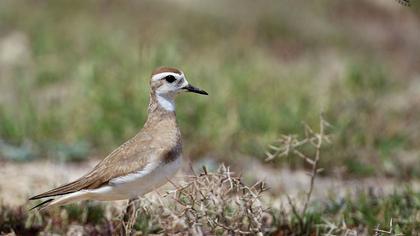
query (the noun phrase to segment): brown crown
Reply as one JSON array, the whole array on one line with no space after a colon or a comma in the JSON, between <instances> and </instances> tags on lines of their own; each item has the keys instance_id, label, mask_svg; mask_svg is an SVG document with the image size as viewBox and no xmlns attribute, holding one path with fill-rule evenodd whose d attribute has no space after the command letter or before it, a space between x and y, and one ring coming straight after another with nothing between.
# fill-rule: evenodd
<instances>
[{"instance_id":1,"label":"brown crown","mask_svg":"<svg viewBox=\"0 0 420 236\"><path fill-rule=\"evenodd\" d=\"M175 68L171 67L160 67L156 69L152 72L152 76L153 76L160 73L170 72L175 73L181 75L182 73L181 71Z\"/></svg>"}]
</instances>

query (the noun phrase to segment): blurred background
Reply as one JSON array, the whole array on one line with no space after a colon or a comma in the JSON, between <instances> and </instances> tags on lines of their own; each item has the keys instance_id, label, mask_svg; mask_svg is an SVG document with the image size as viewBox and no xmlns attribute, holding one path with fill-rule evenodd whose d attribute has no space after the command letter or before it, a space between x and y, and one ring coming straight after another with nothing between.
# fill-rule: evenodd
<instances>
[{"instance_id":1,"label":"blurred background","mask_svg":"<svg viewBox=\"0 0 420 236\"><path fill-rule=\"evenodd\" d=\"M2 0L0 4L0 160L2 177L12 176L13 171L31 167L40 172L38 162L75 163L76 169L88 160L96 162L140 130L145 121L149 94L148 82L152 70L160 65L182 68L190 82L209 92L209 97L182 95L177 98L177 115L184 139L185 158L199 165L206 164L211 167L223 162L240 172L259 165L262 171L292 170L304 170L308 167L297 159L276 159L265 163L267 147L283 134L303 134L302 121L317 128L320 114L333 126L328 129L333 142L324 148L321 162L324 178L384 178L399 182L419 178L420 171L420 4L413 2L411 7L405 7L392 0L367 0L273 1L195 1L185 0L163 1L20 1Z\"/></svg>"},{"instance_id":2,"label":"blurred background","mask_svg":"<svg viewBox=\"0 0 420 236\"><path fill-rule=\"evenodd\" d=\"M93 165L140 130L146 119L149 94L148 83L152 69L161 66L172 66L182 69L190 82L209 92L208 97L185 94L177 98L177 115L184 139L184 156L193 166L214 169L223 162L237 173L243 173L246 181L264 179L270 186L270 194L274 200L307 188L309 179L304 173L311 168L298 158L275 158L267 163L266 150L283 134L304 135L303 122L317 130L321 114L330 124L331 144L323 146L320 167L324 169L314 188L315 199L332 199L318 215L342 215L346 206L349 225L387 225L390 219L413 217L419 222L420 195L411 190L379 202L370 195L363 195L355 203L341 198L350 192L369 190L369 194L377 190L386 195L404 188L419 189L420 163L420 3L414 0L409 8L393 0L375 0L263 1L198 1L184 0L162 1L59 1L37 0L23 1L1 0L0 7L0 203L7 205L25 205L27 197L81 176ZM405 232L415 232L414 224Z\"/></svg>"}]
</instances>

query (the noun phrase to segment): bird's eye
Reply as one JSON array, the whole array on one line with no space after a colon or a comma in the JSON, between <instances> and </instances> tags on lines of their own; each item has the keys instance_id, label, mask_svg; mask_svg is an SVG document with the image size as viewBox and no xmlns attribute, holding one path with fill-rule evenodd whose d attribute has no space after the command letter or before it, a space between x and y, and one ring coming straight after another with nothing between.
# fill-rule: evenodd
<instances>
[{"instance_id":1,"label":"bird's eye","mask_svg":"<svg viewBox=\"0 0 420 236\"><path fill-rule=\"evenodd\" d=\"M169 75L165 77L165 80L170 83L174 82L176 79L173 75Z\"/></svg>"}]
</instances>

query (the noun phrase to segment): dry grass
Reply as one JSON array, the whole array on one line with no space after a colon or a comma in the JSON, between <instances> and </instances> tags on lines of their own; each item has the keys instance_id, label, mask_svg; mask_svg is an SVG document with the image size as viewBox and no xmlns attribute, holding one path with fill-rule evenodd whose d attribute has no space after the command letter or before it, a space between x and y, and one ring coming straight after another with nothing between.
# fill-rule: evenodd
<instances>
[{"instance_id":1,"label":"dry grass","mask_svg":"<svg viewBox=\"0 0 420 236\"><path fill-rule=\"evenodd\" d=\"M223 165L216 172L209 172L203 167L203 173L187 176L185 182L181 184L177 184L173 183L175 190L166 192L162 197L151 200L145 198L140 200L139 212L142 217L146 216L151 218L156 224L161 226L163 232L171 234L177 233L197 235L215 235L250 234L252 235L269 232L271 227L267 222L267 218L270 218L267 209L261 201L261 194L267 189L262 181L250 186L244 184L239 176L235 176L228 168Z\"/></svg>"},{"instance_id":2,"label":"dry grass","mask_svg":"<svg viewBox=\"0 0 420 236\"><path fill-rule=\"evenodd\" d=\"M269 146L269 151L266 152L266 161L270 161L275 158L286 157L292 154L296 157L302 159L306 164L310 166L310 172L307 173L310 179L307 191L304 194L303 205L301 210L299 211L297 206L293 201L289 195L287 195L288 204L290 205L292 212L291 212L298 221L298 227L295 229L297 233L304 233L311 230L311 222L309 222L305 219L317 176L323 169L319 168L319 164L321 156L321 150L325 145L325 143L331 143L330 137L327 133L326 128L332 126L320 115L319 127L319 131L315 132L309 125L304 124L304 128L305 138L300 138L296 135L284 135L273 144ZM308 154L308 151L303 149L308 145L311 151L312 148L312 153Z\"/></svg>"},{"instance_id":3,"label":"dry grass","mask_svg":"<svg viewBox=\"0 0 420 236\"><path fill-rule=\"evenodd\" d=\"M228 168L222 165L217 172L208 172L204 167L202 173L186 176L184 182L177 184L173 183L175 189L164 194L141 198L137 201L129 201L138 211L134 214L130 215L130 219L126 219L130 226L125 225L125 232L161 233L170 234L216 235L248 234L252 235L270 232L272 222L272 218L261 200L261 195L266 189L264 183L260 182L252 186L245 185L239 176L235 176ZM81 208L71 205L60 209L56 209L49 212L28 212L23 208L11 209L4 207L0 219L0 231L4 233L11 231L20 234L31 232L68 232L76 230L73 226L75 220L82 225L78 230L86 235L93 225L95 233L112 234L122 231L119 219L122 217L121 213L116 213L114 209L108 209L113 216L109 219L105 218L105 209L103 205L84 204Z\"/></svg>"}]
</instances>

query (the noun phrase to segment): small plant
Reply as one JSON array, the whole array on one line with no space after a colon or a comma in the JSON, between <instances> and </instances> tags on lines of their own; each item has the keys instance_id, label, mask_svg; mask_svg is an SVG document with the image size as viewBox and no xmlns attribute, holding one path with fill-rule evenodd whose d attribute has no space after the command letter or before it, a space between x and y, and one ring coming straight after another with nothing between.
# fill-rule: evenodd
<instances>
[{"instance_id":1,"label":"small plant","mask_svg":"<svg viewBox=\"0 0 420 236\"><path fill-rule=\"evenodd\" d=\"M164 195L153 200L142 198L139 209L142 220L148 217L153 221L160 225L162 231L169 234L178 233L186 233L194 235L234 235L238 234L249 235L253 235L265 233L269 231L269 226L265 224L267 217L270 217L260 198L262 193L268 189L263 182L259 182L251 186L247 186L241 181L241 177L234 175L229 168L222 165L216 173L208 172L204 166L201 174L194 174L186 177L186 182L180 185L173 183L175 190L166 192Z\"/></svg>"},{"instance_id":2,"label":"small plant","mask_svg":"<svg viewBox=\"0 0 420 236\"><path fill-rule=\"evenodd\" d=\"M383 236L387 235L398 236L402 236L403 234L396 231L399 231L395 229L393 224L393 220L391 219L389 223L389 230L385 230L380 228L380 225L378 225L374 231L375 232L375 236Z\"/></svg>"},{"instance_id":3,"label":"small plant","mask_svg":"<svg viewBox=\"0 0 420 236\"><path fill-rule=\"evenodd\" d=\"M284 135L272 145L269 146L269 151L266 152L266 162L280 157L286 157L292 154L301 159L311 167L311 169L309 173L310 181L301 210L298 210L298 208L289 195L287 195L288 202L291 208L293 215L297 219L299 227L298 232L302 233L310 229L309 221L305 221L305 217L310 217L307 213L308 207L317 176L323 169L318 167L321 155L321 149L325 143L331 143L330 136L327 134L325 128L331 126L328 122L326 122L321 115L319 126L319 131L315 132L310 126L306 124L304 125L305 137L301 139L296 135ZM314 151L311 155L305 154L302 148L309 146Z\"/></svg>"}]
</instances>

